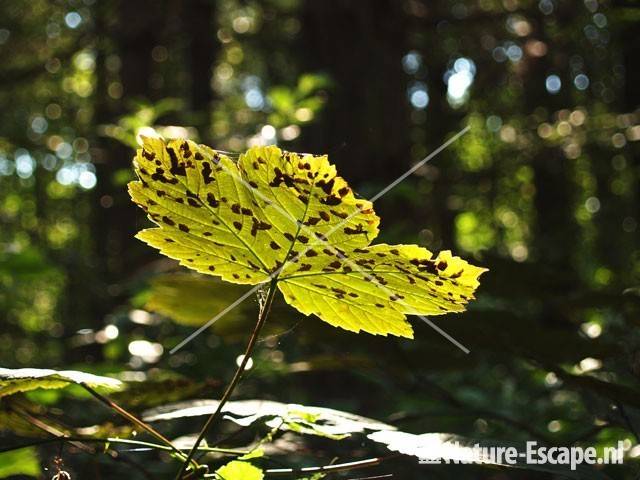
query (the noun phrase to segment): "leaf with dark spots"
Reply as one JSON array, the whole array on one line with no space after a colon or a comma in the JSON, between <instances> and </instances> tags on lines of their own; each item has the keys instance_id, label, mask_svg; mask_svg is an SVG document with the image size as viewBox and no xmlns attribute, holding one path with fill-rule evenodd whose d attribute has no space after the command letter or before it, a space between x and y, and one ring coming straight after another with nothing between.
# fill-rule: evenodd
<instances>
[{"instance_id":1,"label":"leaf with dark spots","mask_svg":"<svg viewBox=\"0 0 640 480\"><path fill-rule=\"evenodd\" d=\"M314 314L329 324L357 332L412 337L412 329L405 316L418 313L429 315L463 311L466 303L473 299L481 270L444 251L434 258L430 252L414 245L370 245L378 232L379 221L369 201L357 199L345 180L338 176L326 156L315 156L284 152L273 146L251 148L236 161L208 147L184 140L168 141L145 138L143 148L136 157L135 166L139 181L130 183L131 196L158 227L139 232L138 237L188 268L235 283L258 284L268 282L271 276L277 276L277 286L287 302L304 314Z\"/></svg>"}]
</instances>

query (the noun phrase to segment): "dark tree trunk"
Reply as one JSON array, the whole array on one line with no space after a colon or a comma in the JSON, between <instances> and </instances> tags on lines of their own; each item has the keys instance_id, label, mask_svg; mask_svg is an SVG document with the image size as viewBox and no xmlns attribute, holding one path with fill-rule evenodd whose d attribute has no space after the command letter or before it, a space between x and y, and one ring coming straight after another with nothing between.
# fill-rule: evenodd
<instances>
[{"instance_id":1,"label":"dark tree trunk","mask_svg":"<svg viewBox=\"0 0 640 480\"><path fill-rule=\"evenodd\" d=\"M334 83L322 120L309 128L309 144L303 147L314 152L329 152L344 176L354 181L385 181L394 178L407 169L410 164L408 133L409 121L409 106L406 100L407 77L402 68L401 60L406 51L405 34L405 17L401 2L393 0L380 0L368 3L365 9L360 1L350 0L304 1L301 14L302 25L300 58L304 71L329 71Z\"/></svg>"},{"instance_id":2,"label":"dark tree trunk","mask_svg":"<svg viewBox=\"0 0 640 480\"><path fill-rule=\"evenodd\" d=\"M128 295L121 285L135 266L137 243L133 236L139 223L137 211L129 201L125 185L114 184L114 175L118 170L130 168L133 150L115 141L105 138L94 132L91 144L91 154L95 166L98 183L92 191L91 211L89 218L92 242L88 264L79 265L77 275L69 274L69 288L76 290L69 293L71 314L76 322L75 328L100 328L104 323L104 318ZM140 0L117 3L98 2L95 7L97 50L94 124L98 126L114 122L126 112L126 100L146 96L151 72L151 50L155 44L154 35L159 29L163 9L157 2ZM113 74L106 69L106 59L111 54L118 54L121 59L120 80L123 92L122 101L116 102L108 96L109 82L113 80ZM84 350L80 355L99 356L100 348ZM87 301L76 297L83 291ZM118 34L112 31L114 24Z\"/></svg>"},{"instance_id":3,"label":"dark tree trunk","mask_svg":"<svg viewBox=\"0 0 640 480\"><path fill-rule=\"evenodd\" d=\"M574 271L575 267L572 262L578 239L578 229L574 214L575 191L573 187L572 166L564 155L560 147L547 147L543 145L531 160L534 173L536 222L534 228L534 250L539 260L545 264L567 271ZM548 98L548 107L557 109L570 107L572 103L569 85L564 85L559 94L551 98L545 87L547 75L558 69L558 65L553 64L550 55L528 59L527 74L523 79L523 89L525 93L524 112L533 113L540 103L540 98ZM532 36L549 44L552 40L546 35L544 18L538 13L536 20L537 29ZM569 12L558 12L558 17L561 24L568 20Z\"/></svg>"},{"instance_id":4,"label":"dark tree trunk","mask_svg":"<svg viewBox=\"0 0 640 480\"><path fill-rule=\"evenodd\" d=\"M184 4L183 18L186 29L190 35L186 54L188 59L191 78L189 105L192 116L193 125L197 128L200 135L200 140L207 144L211 141L210 127L211 104L213 100L213 91L211 85L212 68L218 52L218 42L216 36L216 31L213 21L215 17L215 4L213 0L193 0Z\"/></svg>"}]
</instances>

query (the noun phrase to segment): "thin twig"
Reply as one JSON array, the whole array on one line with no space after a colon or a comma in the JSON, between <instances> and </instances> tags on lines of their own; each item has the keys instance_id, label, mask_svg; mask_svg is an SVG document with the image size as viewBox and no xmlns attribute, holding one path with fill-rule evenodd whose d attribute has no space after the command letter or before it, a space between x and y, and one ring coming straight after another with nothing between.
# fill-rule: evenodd
<instances>
[{"instance_id":1,"label":"thin twig","mask_svg":"<svg viewBox=\"0 0 640 480\"><path fill-rule=\"evenodd\" d=\"M177 454L179 458L185 458L184 453L176 447L175 447L171 441L155 429L126 410L107 397L101 394L89 386L85 383L80 383L80 385L99 401L115 411L133 424L146 431L154 437L169 447L173 452ZM190 458L188 462L193 462L195 467L197 468L198 464Z\"/></svg>"},{"instance_id":2,"label":"thin twig","mask_svg":"<svg viewBox=\"0 0 640 480\"><path fill-rule=\"evenodd\" d=\"M12 406L10 410L14 412L32 425L54 437L54 440L60 439L66 437L66 433L53 426L47 424L20 408L16 408ZM78 442L72 442L75 447L89 453L95 453L92 449ZM0 450L1 452L6 450Z\"/></svg>"},{"instance_id":3,"label":"thin twig","mask_svg":"<svg viewBox=\"0 0 640 480\"><path fill-rule=\"evenodd\" d=\"M60 442L75 442L94 443L135 445L152 449L167 451L174 451L171 447L154 443L136 440L119 438L103 438L75 436L58 436L53 438L41 439L29 443L8 447L0 448L0 453L3 453L24 448ZM199 447L199 451L208 452L214 452L232 455L247 455L249 451L222 448L208 447ZM188 450L186 448L180 450Z\"/></svg>"},{"instance_id":4,"label":"thin twig","mask_svg":"<svg viewBox=\"0 0 640 480\"><path fill-rule=\"evenodd\" d=\"M194 444L176 477L176 480L182 479L190 462L198 449L199 444L203 441L209 430L220 420L222 411L225 405L231 396L242 377L245 371L246 366L251 357L253 350L258 339L259 334L269 314L276 291L277 278L272 278L269 287L267 297L260 311L257 322L252 333L248 343L243 357L231 381L227 387L214 413L210 415L200 432Z\"/></svg>"}]
</instances>

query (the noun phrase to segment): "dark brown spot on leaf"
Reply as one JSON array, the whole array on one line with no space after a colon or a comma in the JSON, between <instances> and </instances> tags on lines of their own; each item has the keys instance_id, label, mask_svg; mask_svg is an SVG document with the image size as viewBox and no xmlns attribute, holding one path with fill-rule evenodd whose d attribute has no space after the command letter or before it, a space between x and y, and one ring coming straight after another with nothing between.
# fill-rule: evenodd
<instances>
[{"instance_id":1,"label":"dark brown spot on leaf","mask_svg":"<svg viewBox=\"0 0 640 480\"><path fill-rule=\"evenodd\" d=\"M464 270L465 269L461 269L460 271L456 273L451 275L450 278L453 279L458 278L463 274Z\"/></svg>"},{"instance_id":2,"label":"dark brown spot on leaf","mask_svg":"<svg viewBox=\"0 0 640 480\"><path fill-rule=\"evenodd\" d=\"M166 150L169 155L171 164L170 173L175 175L186 176L186 171L183 163L179 162L175 151L171 147L166 147Z\"/></svg>"},{"instance_id":3,"label":"dark brown spot on leaf","mask_svg":"<svg viewBox=\"0 0 640 480\"><path fill-rule=\"evenodd\" d=\"M212 170L211 166L209 162L203 162L202 175L204 183L208 184L215 180L214 179L211 175L212 174ZM196 159L197 157L200 154L196 154Z\"/></svg>"},{"instance_id":4,"label":"dark brown spot on leaf","mask_svg":"<svg viewBox=\"0 0 640 480\"><path fill-rule=\"evenodd\" d=\"M219 202L212 193L208 193L207 196L207 202L211 207L216 208L219 206Z\"/></svg>"},{"instance_id":5,"label":"dark brown spot on leaf","mask_svg":"<svg viewBox=\"0 0 640 480\"><path fill-rule=\"evenodd\" d=\"M330 195L320 200L320 204L321 203L325 205L334 206L339 205L342 201L340 198L334 195Z\"/></svg>"},{"instance_id":6,"label":"dark brown spot on leaf","mask_svg":"<svg viewBox=\"0 0 640 480\"><path fill-rule=\"evenodd\" d=\"M367 233L364 229L363 225L357 223L356 228L346 227L344 229L344 233L350 235L362 234L366 234Z\"/></svg>"}]
</instances>

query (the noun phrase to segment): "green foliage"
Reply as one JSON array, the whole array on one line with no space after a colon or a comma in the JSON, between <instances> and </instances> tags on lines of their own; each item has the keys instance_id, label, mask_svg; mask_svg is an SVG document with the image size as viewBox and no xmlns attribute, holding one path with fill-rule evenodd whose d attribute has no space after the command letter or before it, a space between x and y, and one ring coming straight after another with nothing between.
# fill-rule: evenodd
<instances>
[{"instance_id":1,"label":"green foliage","mask_svg":"<svg viewBox=\"0 0 640 480\"><path fill-rule=\"evenodd\" d=\"M492 269L471 312L433 320L472 352L464 356L422 322L414 322L416 341L336 334L327 323L308 319L277 299L237 398L263 398L336 406L380 418L406 432L457 432L467 439L543 440L550 445L612 446L619 440L632 443L624 464L602 468L609 476L626 480L637 477L640 385L638 164L640 143L637 54L639 9L630 2L513 1L303 2L298 0L181 2L180 8L148 8L147 2L60 2L18 0L0 3L0 96L4 117L0 132L0 366L74 368L95 373L121 371L128 388L108 397L136 413L149 407L192 398L217 398L239 351L257 302L249 299L178 354L143 360L131 347L132 340L149 340L155 349L175 344L247 289L210 276L164 275L176 262L156 256L132 237L142 224L123 186L134 177L127 158L148 124L167 138L184 137L234 152L269 143L294 151L327 152L356 192L373 195L465 125L472 129L383 197L375 207L384 220L378 242L419 244L434 252L446 248ZM52 437L29 421L31 417L66 434L123 437L143 435L73 385L65 389L37 389L0 398L1 445L7 448ZM356 434L338 443L288 431L265 443L265 458L255 464L296 467L357 459L374 445ZM176 466L165 457L114 443L109 448L119 457L92 455L64 445L61 455L71 471L102 477L149 478L134 469L138 460L156 478L168 478ZM351 478L393 474L399 478L450 477L465 479L505 475L516 480L532 477L528 471L423 466L409 456L360 473L329 476ZM277 417L262 417L247 427L227 421L210 437L242 450ZM149 285L153 311L176 320L177 325L152 316L149 323L136 322L129 302ZM193 433L202 417L159 424L170 437ZM51 466L60 444L38 446L42 465ZM212 471L229 460L210 453L204 459ZM183 377L156 381L153 373L170 369ZM549 75L559 76L561 89L552 93L545 88Z\"/></svg>"},{"instance_id":2,"label":"green foliage","mask_svg":"<svg viewBox=\"0 0 640 480\"><path fill-rule=\"evenodd\" d=\"M4 397L10 395L20 392L24 392L36 389L56 389L63 388L71 384L85 384L91 387L101 387L109 389L119 389L122 385L120 381L112 378L104 377L77 371L59 371L47 369L24 368L12 370L4 368L0 368L0 397Z\"/></svg>"},{"instance_id":3,"label":"green foliage","mask_svg":"<svg viewBox=\"0 0 640 480\"><path fill-rule=\"evenodd\" d=\"M132 112L121 117L117 124L108 124L101 127L103 135L113 138L126 145L135 148L138 143L138 136L141 130L155 124L158 119L164 116L168 113L177 111L184 107L184 103L181 99L175 98L165 98L153 104L143 101L132 102Z\"/></svg>"},{"instance_id":4,"label":"green foliage","mask_svg":"<svg viewBox=\"0 0 640 480\"><path fill-rule=\"evenodd\" d=\"M325 102L325 97L320 91L330 85L329 79L325 75L310 74L306 74L299 77L297 86L292 88L285 86L278 86L274 87L268 91L267 96L274 111L269 115L268 119L271 124L277 127L284 127L291 125L309 123L321 109Z\"/></svg>"},{"instance_id":5,"label":"green foliage","mask_svg":"<svg viewBox=\"0 0 640 480\"><path fill-rule=\"evenodd\" d=\"M314 314L332 325L356 332L413 337L412 328L406 320L406 314L436 315L464 311L465 304L472 299L482 270L445 251L436 257L426 249L413 245L369 245L378 233L379 220L369 201L358 199L325 156L300 155L282 151L275 147L252 148L239 158L237 164L227 156L207 147L182 140L168 142L155 138L145 138L134 165L140 180L129 185L132 198L159 227L141 231L137 237L189 268L235 283L257 285L274 278L286 301L306 315Z\"/></svg>"},{"instance_id":6,"label":"green foliage","mask_svg":"<svg viewBox=\"0 0 640 480\"><path fill-rule=\"evenodd\" d=\"M42 473L36 447L29 447L8 452L0 453L0 478L6 478L21 475L32 477L39 477Z\"/></svg>"}]
</instances>

